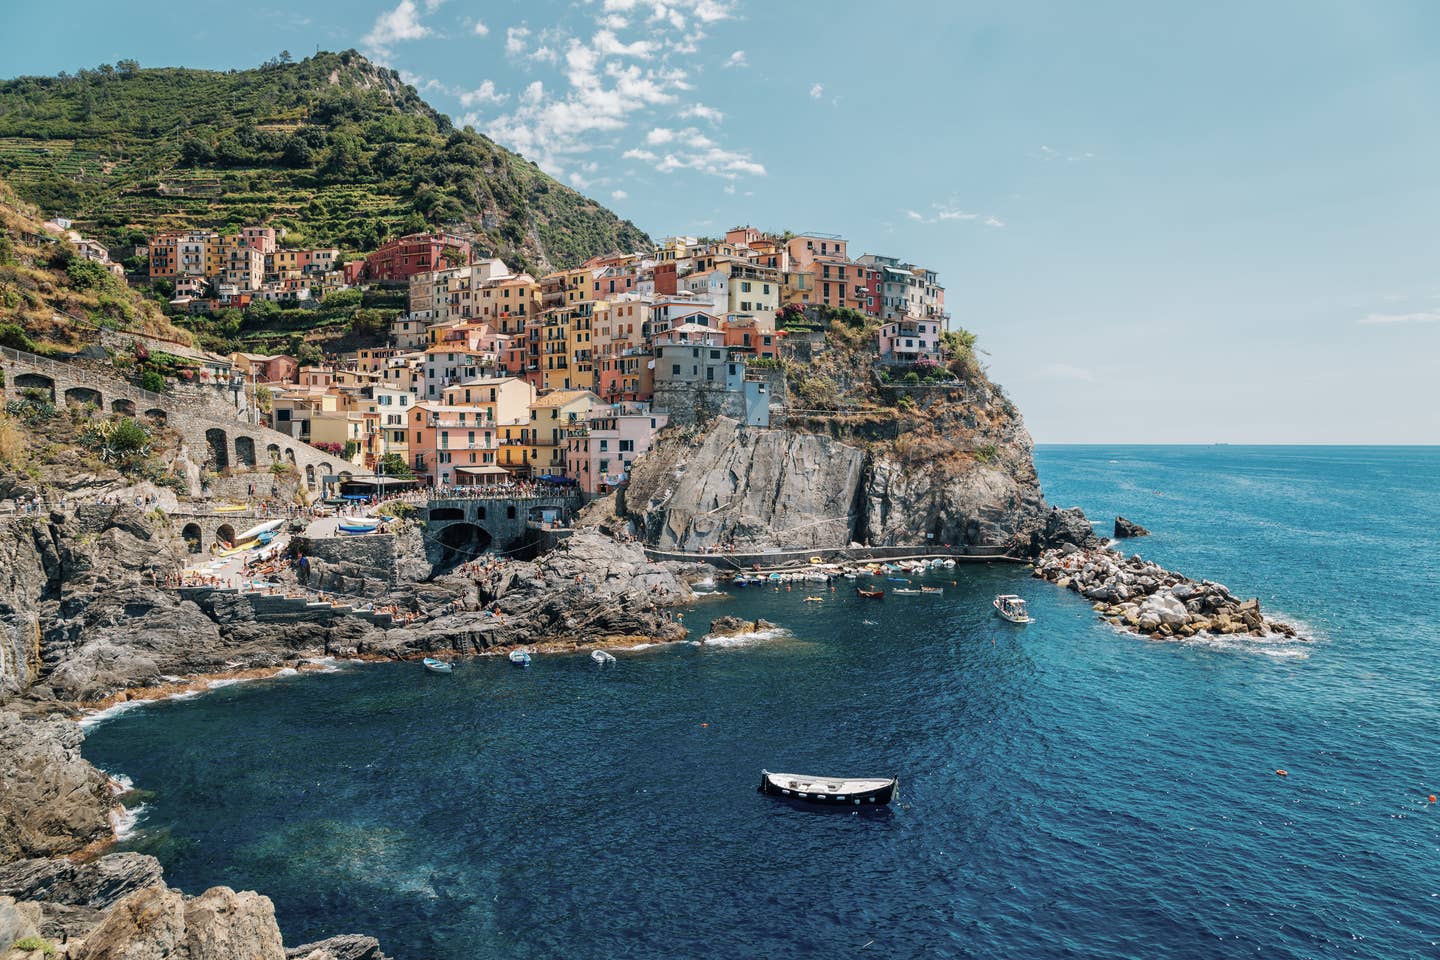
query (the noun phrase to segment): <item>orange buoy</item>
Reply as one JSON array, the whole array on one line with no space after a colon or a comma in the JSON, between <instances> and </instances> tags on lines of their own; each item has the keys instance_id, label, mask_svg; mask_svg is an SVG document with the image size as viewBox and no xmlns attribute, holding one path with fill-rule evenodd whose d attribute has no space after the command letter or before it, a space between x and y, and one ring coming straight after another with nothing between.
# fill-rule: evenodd
<instances>
[{"instance_id":1,"label":"orange buoy","mask_svg":"<svg viewBox=\"0 0 1440 960\"><path fill-rule=\"evenodd\" d=\"M1428 795L1428 802L1433 804L1437 802L1437 798L1435 794Z\"/></svg>"},{"instance_id":2,"label":"orange buoy","mask_svg":"<svg viewBox=\"0 0 1440 960\"><path fill-rule=\"evenodd\" d=\"M1276 774L1281 777L1288 777L1288 771L1284 769L1276 769Z\"/></svg>"},{"instance_id":3,"label":"orange buoy","mask_svg":"<svg viewBox=\"0 0 1440 960\"><path fill-rule=\"evenodd\" d=\"M708 722L702 722L701 725L702 728L708 728Z\"/></svg>"}]
</instances>

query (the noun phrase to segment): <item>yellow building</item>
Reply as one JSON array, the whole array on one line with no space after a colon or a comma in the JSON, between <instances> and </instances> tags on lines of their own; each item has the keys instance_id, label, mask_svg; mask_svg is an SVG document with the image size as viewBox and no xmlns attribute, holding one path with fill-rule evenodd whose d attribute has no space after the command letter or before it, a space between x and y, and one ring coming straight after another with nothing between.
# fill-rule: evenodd
<instances>
[{"instance_id":1,"label":"yellow building","mask_svg":"<svg viewBox=\"0 0 1440 960\"><path fill-rule=\"evenodd\" d=\"M564 475L567 431L587 422L591 409L602 405L599 397L588 389L555 391L529 404L529 421L516 424L502 424L501 465L520 475L539 476L549 474Z\"/></svg>"}]
</instances>

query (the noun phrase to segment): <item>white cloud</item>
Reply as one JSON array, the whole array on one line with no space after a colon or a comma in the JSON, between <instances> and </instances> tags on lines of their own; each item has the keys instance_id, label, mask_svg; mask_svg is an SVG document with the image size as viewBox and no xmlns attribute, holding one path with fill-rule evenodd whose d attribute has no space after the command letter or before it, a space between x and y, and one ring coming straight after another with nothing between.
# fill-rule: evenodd
<instances>
[{"instance_id":1,"label":"white cloud","mask_svg":"<svg viewBox=\"0 0 1440 960\"><path fill-rule=\"evenodd\" d=\"M425 8L427 13L432 13L439 9L446 0L425 0Z\"/></svg>"},{"instance_id":2,"label":"white cloud","mask_svg":"<svg viewBox=\"0 0 1440 960\"><path fill-rule=\"evenodd\" d=\"M485 131L496 140L530 157L548 172L573 183L578 161L597 151L620 151L619 135L631 127L648 132L642 143L650 148L670 144L682 127L688 139L669 148L666 157L650 149L626 151L620 156L671 170L688 169L729 177L764 172L764 167L747 152L731 150L685 125L699 121L718 126L726 119L721 111L685 94L695 90L690 66L709 25L734 17L738 0L587 0L568 8L584 12L592 25L588 35L567 23L541 29L522 24L507 28L505 50L509 57L537 71L542 63L553 67L514 98L510 111L489 121ZM470 91L472 103L493 103L506 96L496 89ZM603 174L579 176L596 187L609 186ZM743 50L731 55L743 67Z\"/></svg>"},{"instance_id":3,"label":"white cloud","mask_svg":"<svg viewBox=\"0 0 1440 960\"><path fill-rule=\"evenodd\" d=\"M1400 314L1393 314L1371 313L1360 319L1359 323L1366 325L1424 324L1435 323L1440 323L1440 311L1424 311Z\"/></svg>"},{"instance_id":4,"label":"white cloud","mask_svg":"<svg viewBox=\"0 0 1440 960\"><path fill-rule=\"evenodd\" d=\"M742 68L748 66L747 56L745 50L737 50L732 52L722 65L725 68Z\"/></svg>"},{"instance_id":5,"label":"white cloud","mask_svg":"<svg viewBox=\"0 0 1440 960\"><path fill-rule=\"evenodd\" d=\"M824 88L822 84L817 82L812 85L809 90L809 96L813 99L820 99L824 93Z\"/></svg>"},{"instance_id":6,"label":"white cloud","mask_svg":"<svg viewBox=\"0 0 1440 960\"><path fill-rule=\"evenodd\" d=\"M382 56L388 55L390 47L395 43L420 39L430 35L432 31L420 21L418 9L414 0L400 0L399 4L392 10L383 13L378 16L370 31L361 41L364 46ZM434 10L427 2L427 9Z\"/></svg>"},{"instance_id":7,"label":"white cloud","mask_svg":"<svg viewBox=\"0 0 1440 960\"><path fill-rule=\"evenodd\" d=\"M629 195L624 189L617 189L611 192L611 197L613 200L620 201L628 199Z\"/></svg>"},{"instance_id":8,"label":"white cloud","mask_svg":"<svg viewBox=\"0 0 1440 960\"><path fill-rule=\"evenodd\" d=\"M505 50L508 55L518 56L524 53L530 30L524 26L507 28Z\"/></svg>"},{"instance_id":9,"label":"white cloud","mask_svg":"<svg viewBox=\"0 0 1440 960\"><path fill-rule=\"evenodd\" d=\"M932 213L927 215L913 209L903 210L904 217L913 222L931 224L954 221L979 221L989 227L1004 227L1004 222L997 217L964 210L953 204L938 204L932 204Z\"/></svg>"},{"instance_id":10,"label":"white cloud","mask_svg":"<svg viewBox=\"0 0 1440 960\"><path fill-rule=\"evenodd\" d=\"M476 20L471 28L474 35L483 37L488 35L490 31L487 25L482 21Z\"/></svg>"},{"instance_id":11,"label":"white cloud","mask_svg":"<svg viewBox=\"0 0 1440 960\"><path fill-rule=\"evenodd\" d=\"M736 192L736 188L734 183L727 183L724 188L723 192L728 195L734 195Z\"/></svg>"},{"instance_id":12,"label":"white cloud","mask_svg":"<svg viewBox=\"0 0 1440 960\"><path fill-rule=\"evenodd\" d=\"M1092 152L1068 153L1043 144L1039 148L1039 155L1041 159L1051 161L1074 162L1091 159L1095 156Z\"/></svg>"},{"instance_id":13,"label":"white cloud","mask_svg":"<svg viewBox=\"0 0 1440 960\"><path fill-rule=\"evenodd\" d=\"M679 115L683 118L696 118L703 119L715 124L721 123L725 115L720 110L698 103L682 110Z\"/></svg>"},{"instance_id":14,"label":"white cloud","mask_svg":"<svg viewBox=\"0 0 1440 960\"><path fill-rule=\"evenodd\" d=\"M486 103L500 103L509 98L507 94L497 93L496 87L493 81L487 79L476 89L460 93L458 98L462 106L467 108Z\"/></svg>"}]
</instances>

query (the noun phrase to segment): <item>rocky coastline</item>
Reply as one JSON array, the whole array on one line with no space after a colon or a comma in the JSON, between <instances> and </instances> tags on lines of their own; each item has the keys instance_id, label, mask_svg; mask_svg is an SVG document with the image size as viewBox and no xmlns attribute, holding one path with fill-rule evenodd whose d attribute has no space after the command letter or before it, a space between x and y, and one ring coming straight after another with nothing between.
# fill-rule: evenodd
<instances>
[{"instance_id":1,"label":"rocky coastline","mask_svg":"<svg viewBox=\"0 0 1440 960\"><path fill-rule=\"evenodd\" d=\"M45 942L57 957L210 960L386 960L377 940L354 934L286 949L268 897L218 886L194 896L167 886L158 860L138 853L112 853L124 789L80 755L84 732L74 719L113 705L203 691L216 681L262 679L285 672L327 669L326 659L390 660L493 653L521 645L544 651L683 640L689 633L674 608L691 600L690 582L707 574L680 564L650 563L639 543L618 541L595 529L581 530L539 560L436 573L424 557L422 538L401 531L388 570L370 569L364 556L317 566L332 581L361 584L370 596L417 611L410 623L386 629L350 615L303 622L263 621L239 595L219 591L186 597L161 585L184 564L155 517L133 507L82 503L76 509L0 520L0 553L5 579L0 597L0 959L31 958L31 952L5 950L14 942Z\"/></svg>"},{"instance_id":2,"label":"rocky coastline","mask_svg":"<svg viewBox=\"0 0 1440 960\"><path fill-rule=\"evenodd\" d=\"M1225 636L1243 634L1258 638L1277 637L1292 640L1309 640L1290 624L1262 615L1258 599L1237 599L1226 586L1207 580L1197 581L1166 569L1135 554L1128 557L1106 548L1079 549L1069 546L1044 551L1033 566L1033 576L1085 596L1104 620L1122 629L1160 641L1206 634Z\"/></svg>"}]
</instances>

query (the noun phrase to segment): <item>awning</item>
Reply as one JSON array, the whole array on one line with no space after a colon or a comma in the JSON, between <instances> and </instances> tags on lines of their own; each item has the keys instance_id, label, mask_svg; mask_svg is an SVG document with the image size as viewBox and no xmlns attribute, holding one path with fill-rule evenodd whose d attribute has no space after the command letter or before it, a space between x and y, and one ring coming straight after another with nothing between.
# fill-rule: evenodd
<instances>
[{"instance_id":1,"label":"awning","mask_svg":"<svg viewBox=\"0 0 1440 960\"><path fill-rule=\"evenodd\" d=\"M483 475L492 476L507 475L511 472L502 467L494 465L481 465L479 466L458 466L454 467L456 472L474 475Z\"/></svg>"}]
</instances>

